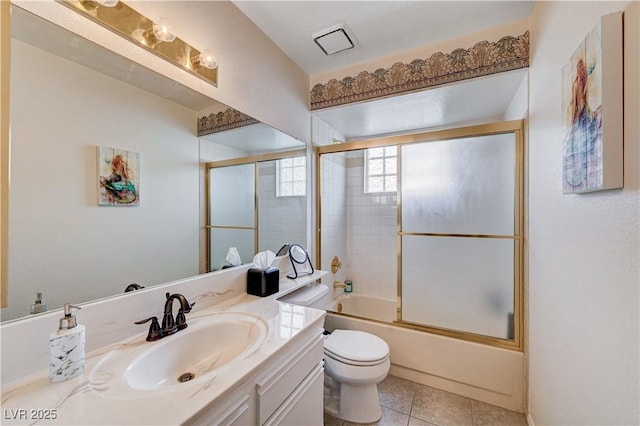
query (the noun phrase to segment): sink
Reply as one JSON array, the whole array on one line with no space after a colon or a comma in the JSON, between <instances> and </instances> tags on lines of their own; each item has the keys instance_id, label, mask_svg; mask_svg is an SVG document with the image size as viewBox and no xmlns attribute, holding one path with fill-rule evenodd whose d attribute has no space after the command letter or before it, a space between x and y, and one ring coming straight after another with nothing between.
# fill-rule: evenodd
<instances>
[{"instance_id":1,"label":"sink","mask_svg":"<svg viewBox=\"0 0 640 426\"><path fill-rule=\"evenodd\" d=\"M124 379L129 387L136 390L157 390L177 386L183 386L187 383L214 378L216 374L230 367L258 348L267 335L267 326L261 319L247 314L237 313L225 313L193 320L189 327L175 334L148 345L153 346L135 358L128 366L124 374Z\"/></svg>"}]
</instances>

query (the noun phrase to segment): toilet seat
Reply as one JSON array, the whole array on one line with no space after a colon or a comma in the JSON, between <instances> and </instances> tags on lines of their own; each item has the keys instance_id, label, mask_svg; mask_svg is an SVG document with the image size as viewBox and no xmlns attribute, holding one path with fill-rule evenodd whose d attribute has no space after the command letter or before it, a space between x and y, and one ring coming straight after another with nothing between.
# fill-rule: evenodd
<instances>
[{"instance_id":1,"label":"toilet seat","mask_svg":"<svg viewBox=\"0 0 640 426\"><path fill-rule=\"evenodd\" d=\"M378 337L368 333L352 330L336 330L326 338L324 344L324 349L325 355L338 361L346 364L358 366L369 366L381 364L389 358L389 347L387 343Z\"/></svg>"},{"instance_id":2,"label":"toilet seat","mask_svg":"<svg viewBox=\"0 0 640 426\"><path fill-rule=\"evenodd\" d=\"M362 361L352 360L345 358L341 357L326 350L324 352L325 356L334 360L340 362L344 364L356 366L373 366L378 365L382 363L388 359L388 356L379 360L373 361Z\"/></svg>"}]
</instances>

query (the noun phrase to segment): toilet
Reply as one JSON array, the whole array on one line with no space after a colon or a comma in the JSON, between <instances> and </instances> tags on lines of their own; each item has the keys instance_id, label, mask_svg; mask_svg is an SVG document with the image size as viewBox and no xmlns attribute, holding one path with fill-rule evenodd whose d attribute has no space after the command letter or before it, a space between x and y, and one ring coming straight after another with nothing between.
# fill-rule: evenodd
<instances>
[{"instance_id":1,"label":"toilet","mask_svg":"<svg viewBox=\"0 0 640 426\"><path fill-rule=\"evenodd\" d=\"M334 330L331 334L326 335L324 343L325 379L325 411L337 418L356 423L373 423L379 421L382 415L378 395L377 384L384 380L390 370L389 347L384 340L370 333L352 330ZM321 309L325 309L329 300L329 288L322 284L313 284L279 299L283 302Z\"/></svg>"}]
</instances>

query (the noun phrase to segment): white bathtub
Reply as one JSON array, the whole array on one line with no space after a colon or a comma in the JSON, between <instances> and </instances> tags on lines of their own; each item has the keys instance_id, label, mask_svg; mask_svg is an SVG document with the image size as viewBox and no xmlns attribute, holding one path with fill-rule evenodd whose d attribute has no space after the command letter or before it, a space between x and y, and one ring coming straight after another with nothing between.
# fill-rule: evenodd
<instances>
[{"instance_id":1,"label":"white bathtub","mask_svg":"<svg viewBox=\"0 0 640 426\"><path fill-rule=\"evenodd\" d=\"M346 293L333 300L328 310L338 313L390 323L397 319L397 304L396 300L385 299L373 297L356 293Z\"/></svg>"},{"instance_id":2,"label":"white bathtub","mask_svg":"<svg viewBox=\"0 0 640 426\"><path fill-rule=\"evenodd\" d=\"M365 331L381 337L389 344L392 367L390 373L416 382L442 389L515 411L524 412L524 358L521 352L461 340L392 325L397 313L395 300L381 299L354 293L350 295L342 295L331 302L324 327L329 331L337 329L348 329ZM342 313L337 313L338 303L342 304ZM354 317L372 318L374 321Z\"/></svg>"}]
</instances>

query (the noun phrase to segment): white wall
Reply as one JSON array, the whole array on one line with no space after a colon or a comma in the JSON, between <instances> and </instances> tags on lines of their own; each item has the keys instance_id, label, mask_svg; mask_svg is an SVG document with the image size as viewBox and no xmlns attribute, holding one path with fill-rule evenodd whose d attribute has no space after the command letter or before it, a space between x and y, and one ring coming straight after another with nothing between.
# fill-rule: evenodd
<instances>
[{"instance_id":1,"label":"white wall","mask_svg":"<svg viewBox=\"0 0 640 426\"><path fill-rule=\"evenodd\" d=\"M210 141L209 141L200 137L199 142L200 151L199 156L201 162L219 161L244 157L250 155L245 151Z\"/></svg>"},{"instance_id":2,"label":"white wall","mask_svg":"<svg viewBox=\"0 0 640 426\"><path fill-rule=\"evenodd\" d=\"M640 129L640 2L537 2L531 18L531 33L529 171L530 210L529 307L529 419L537 425L556 424L640 424L640 375L640 306L639 299L640 277L640 155L639 151ZM602 15L625 9L624 132L624 189L580 195L562 195L560 71L576 48Z\"/></svg>"},{"instance_id":3,"label":"white wall","mask_svg":"<svg viewBox=\"0 0 640 426\"><path fill-rule=\"evenodd\" d=\"M9 307L2 311L2 319L28 314L36 291L43 291L50 308L59 307L66 302L76 303L123 292L127 284L134 282L147 286L198 274L198 140L193 131L196 113L192 110L21 42L12 40L12 137L9 257ZM140 205L135 207L97 207L97 159L96 146L108 146L140 153Z\"/></svg>"},{"instance_id":4,"label":"white wall","mask_svg":"<svg viewBox=\"0 0 640 426\"><path fill-rule=\"evenodd\" d=\"M529 80L528 73L525 73L521 82L503 116L502 120L506 121L522 119L527 117L528 105L528 92L529 88L528 86Z\"/></svg>"}]
</instances>

